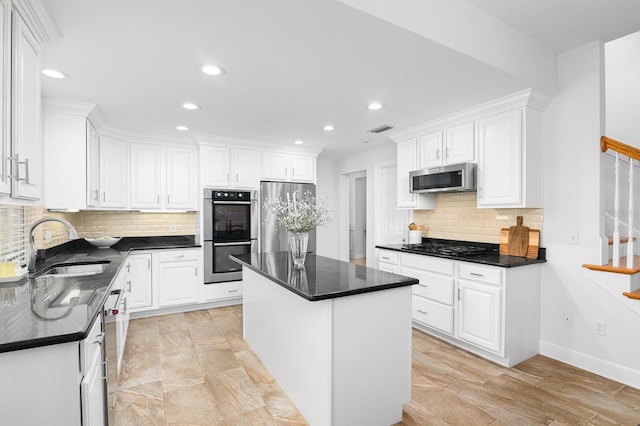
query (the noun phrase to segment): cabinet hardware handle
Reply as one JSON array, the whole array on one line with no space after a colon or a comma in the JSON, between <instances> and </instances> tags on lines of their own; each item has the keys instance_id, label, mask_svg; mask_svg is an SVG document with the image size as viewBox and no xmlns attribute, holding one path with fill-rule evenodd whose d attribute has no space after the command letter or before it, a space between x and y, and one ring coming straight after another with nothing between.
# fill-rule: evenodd
<instances>
[{"instance_id":1,"label":"cabinet hardware handle","mask_svg":"<svg viewBox=\"0 0 640 426\"><path fill-rule=\"evenodd\" d=\"M234 290L230 290L227 292L232 293L239 291L236 289L232 289Z\"/></svg>"},{"instance_id":2,"label":"cabinet hardware handle","mask_svg":"<svg viewBox=\"0 0 640 426\"><path fill-rule=\"evenodd\" d=\"M167 195L167 205L171 204L170 203L170 195Z\"/></svg>"},{"instance_id":3,"label":"cabinet hardware handle","mask_svg":"<svg viewBox=\"0 0 640 426\"><path fill-rule=\"evenodd\" d=\"M106 200L106 192L103 192L103 202L107 201Z\"/></svg>"},{"instance_id":4,"label":"cabinet hardware handle","mask_svg":"<svg viewBox=\"0 0 640 426\"><path fill-rule=\"evenodd\" d=\"M174 258L183 258L186 256L183 254L181 255L175 255Z\"/></svg>"},{"instance_id":5,"label":"cabinet hardware handle","mask_svg":"<svg viewBox=\"0 0 640 426\"><path fill-rule=\"evenodd\" d=\"M196 278L198 275L198 268L196 267L194 268L195 274Z\"/></svg>"},{"instance_id":6,"label":"cabinet hardware handle","mask_svg":"<svg viewBox=\"0 0 640 426\"><path fill-rule=\"evenodd\" d=\"M383 256L382 259L389 260L391 259L388 257Z\"/></svg>"},{"instance_id":7,"label":"cabinet hardware handle","mask_svg":"<svg viewBox=\"0 0 640 426\"><path fill-rule=\"evenodd\" d=\"M126 267L127 268L127 272L130 272L131 270L131 266L129 262Z\"/></svg>"},{"instance_id":8,"label":"cabinet hardware handle","mask_svg":"<svg viewBox=\"0 0 640 426\"><path fill-rule=\"evenodd\" d=\"M461 290L462 289L458 288L458 300L461 300L461 296L462 292L461 294Z\"/></svg>"},{"instance_id":9,"label":"cabinet hardware handle","mask_svg":"<svg viewBox=\"0 0 640 426\"><path fill-rule=\"evenodd\" d=\"M157 198L157 204L160 204L160 196L158 193Z\"/></svg>"},{"instance_id":10,"label":"cabinet hardware handle","mask_svg":"<svg viewBox=\"0 0 640 426\"><path fill-rule=\"evenodd\" d=\"M100 334L95 336L94 339L97 339L93 341L93 344L98 344L98 345L102 344L102 341L105 335L106 334L102 333Z\"/></svg>"},{"instance_id":11,"label":"cabinet hardware handle","mask_svg":"<svg viewBox=\"0 0 640 426\"><path fill-rule=\"evenodd\" d=\"M20 179L19 177L18 181L23 181L28 184L30 183L29 172L29 159L27 158L25 158L23 162L19 162L19 164L24 164L25 168L25 177L24 179Z\"/></svg>"},{"instance_id":12,"label":"cabinet hardware handle","mask_svg":"<svg viewBox=\"0 0 640 426\"><path fill-rule=\"evenodd\" d=\"M473 276L484 277L484 275L482 274L472 272L468 273Z\"/></svg>"},{"instance_id":13,"label":"cabinet hardware handle","mask_svg":"<svg viewBox=\"0 0 640 426\"><path fill-rule=\"evenodd\" d=\"M131 292L132 288L132 282L130 279L128 282L128 292ZM125 298L125 302L126 304L126 300Z\"/></svg>"},{"instance_id":14,"label":"cabinet hardware handle","mask_svg":"<svg viewBox=\"0 0 640 426\"><path fill-rule=\"evenodd\" d=\"M425 315L428 315L428 313L429 312L425 311L418 309L417 312Z\"/></svg>"},{"instance_id":15,"label":"cabinet hardware handle","mask_svg":"<svg viewBox=\"0 0 640 426\"><path fill-rule=\"evenodd\" d=\"M97 189L91 192L95 192L95 196L94 199L95 201L99 201L99 189Z\"/></svg>"},{"instance_id":16,"label":"cabinet hardware handle","mask_svg":"<svg viewBox=\"0 0 640 426\"><path fill-rule=\"evenodd\" d=\"M428 286L428 285L420 283L418 285L422 287L423 287L427 288Z\"/></svg>"}]
</instances>

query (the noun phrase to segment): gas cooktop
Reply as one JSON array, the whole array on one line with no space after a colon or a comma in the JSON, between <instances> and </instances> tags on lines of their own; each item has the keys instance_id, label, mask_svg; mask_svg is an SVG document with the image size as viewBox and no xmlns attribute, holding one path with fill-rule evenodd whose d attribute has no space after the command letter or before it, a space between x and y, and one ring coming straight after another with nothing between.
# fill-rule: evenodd
<instances>
[{"instance_id":1,"label":"gas cooktop","mask_svg":"<svg viewBox=\"0 0 640 426\"><path fill-rule=\"evenodd\" d=\"M472 245L460 245L437 242L426 242L428 243L414 244L406 244L402 246L403 250L428 254L433 254L456 257L468 257L477 256L493 252L494 250L485 247Z\"/></svg>"}]
</instances>

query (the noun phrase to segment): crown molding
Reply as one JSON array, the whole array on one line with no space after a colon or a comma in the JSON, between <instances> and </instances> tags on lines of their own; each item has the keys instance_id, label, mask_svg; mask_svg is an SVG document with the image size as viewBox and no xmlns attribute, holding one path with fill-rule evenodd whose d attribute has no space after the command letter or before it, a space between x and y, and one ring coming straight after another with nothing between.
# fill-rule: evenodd
<instances>
[{"instance_id":1,"label":"crown molding","mask_svg":"<svg viewBox=\"0 0 640 426\"><path fill-rule=\"evenodd\" d=\"M506 111L524 107L531 108L541 111L544 111L551 101L553 97L545 93L535 89L527 89L491 101L428 121L405 129L390 133L388 136L396 143L409 138L416 137L423 134L475 120Z\"/></svg>"},{"instance_id":2,"label":"crown molding","mask_svg":"<svg viewBox=\"0 0 640 426\"><path fill-rule=\"evenodd\" d=\"M128 142L137 143L161 143L185 146L186 145L197 145L194 139L189 137L181 138L175 138L156 136L141 135L108 126L102 126L99 131L100 136L104 136Z\"/></svg>"},{"instance_id":3,"label":"crown molding","mask_svg":"<svg viewBox=\"0 0 640 426\"><path fill-rule=\"evenodd\" d=\"M318 156L323 149L294 146L296 147L288 147L279 145L275 145L265 142L257 140L218 136L206 135L195 135L195 136L200 146L223 146L226 148L235 148L253 150L257 150L266 152L293 153L297 153L308 154Z\"/></svg>"},{"instance_id":4,"label":"crown molding","mask_svg":"<svg viewBox=\"0 0 640 426\"><path fill-rule=\"evenodd\" d=\"M48 112L62 113L66 114L84 116L88 116L96 106L95 104L84 102L69 100L54 99L48 98L44 98L42 101L42 105L45 111Z\"/></svg>"},{"instance_id":5,"label":"crown molding","mask_svg":"<svg viewBox=\"0 0 640 426\"><path fill-rule=\"evenodd\" d=\"M38 42L43 43L55 41L62 37L61 32L51 13L44 2L40 0L12 0L13 6L18 12L24 20Z\"/></svg>"}]
</instances>

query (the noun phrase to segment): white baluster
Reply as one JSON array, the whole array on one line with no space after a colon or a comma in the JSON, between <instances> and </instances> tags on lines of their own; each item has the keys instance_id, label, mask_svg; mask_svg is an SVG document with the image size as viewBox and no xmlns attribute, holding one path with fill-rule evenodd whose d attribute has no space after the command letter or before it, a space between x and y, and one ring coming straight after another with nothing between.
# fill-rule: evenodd
<instances>
[{"instance_id":1,"label":"white baluster","mask_svg":"<svg viewBox=\"0 0 640 426\"><path fill-rule=\"evenodd\" d=\"M629 189L628 220L628 233L627 256L627 268L630 269L634 268L634 247L633 232L634 200L634 163L632 158L629 158Z\"/></svg>"},{"instance_id":2,"label":"white baluster","mask_svg":"<svg viewBox=\"0 0 640 426\"><path fill-rule=\"evenodd\" d=\"M619 243L620 245L619 222L619 154L620 153L616 152L615 157L614 178L615 176L614 197L614 220L613 243L613 254L612 263L614 267L619 267L620 263L620 250Z\"/></svg>"}]
</instances>

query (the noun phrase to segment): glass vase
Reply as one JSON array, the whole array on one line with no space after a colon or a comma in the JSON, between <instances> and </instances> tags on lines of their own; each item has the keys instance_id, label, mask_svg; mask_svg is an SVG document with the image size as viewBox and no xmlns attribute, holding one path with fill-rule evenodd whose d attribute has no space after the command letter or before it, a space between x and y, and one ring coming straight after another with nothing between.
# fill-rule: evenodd
<instances>
[{"instance_id":1,"label":"glass vase","mask_svg":"<svg viewBox=\"0 0 640 426\"><path fill-rule=\"evenodd\" d=\"M292 258L294 263L294 267L301 267L304 265L307 249L309 236L308 232L300 232L298 233L289 233L289 242Z\"/></svg>"}]
</instances>

